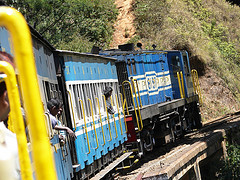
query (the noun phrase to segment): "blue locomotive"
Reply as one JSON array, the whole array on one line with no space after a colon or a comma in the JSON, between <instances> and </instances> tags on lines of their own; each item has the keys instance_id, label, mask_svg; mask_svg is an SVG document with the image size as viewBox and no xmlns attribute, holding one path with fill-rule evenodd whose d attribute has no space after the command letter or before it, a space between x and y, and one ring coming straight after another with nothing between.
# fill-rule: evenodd
<instances>
[{"instance_id":1,"label":"blue locomotive","mask_svg":"<svg viewBox=\"0 0 240 180\"><path fill-rule=\"evenodd\" d=\"M200 92L198 86L198 81L196 75L196 71L191 71L188 53L185 51L180 51L174 50L170 51L148 50L142 50L140 47L139 50L134 50L134 44L128 44L124 45L120 45L118 49L114 49L106 51L100 51L99 53L106 56L116 58L117 60L116 64L117 68L119 84L127 100L128 108L126 109L133 119L128 121L128 142L133 148L138 147L140 156L145 153L143 152L152 150L154 144L164 144L170 142L174 142L176 138L183 136L187 132L202 126L201 121L201 117L199 109L199 96Z\"/></svg>"},{"instance_id":2,"label":"blue locomotive","mask_svg":"<svg viewBox=\"0 0 240 180\"><path fill-rule=\"evenodd\" d=\"M49 114L45 113L48 134L54 156L58 179L100 179L105 177L115 169L123 169L131 167L147 151L151 151L155 144L163 144L174 141L189 131L201 127L201 118L199 108L200 94L199 87L195 71L191 71L188 54L186 51L167 51L134 49L132 44L122 45L117 49L102 51L92 54L75 52L56 49L44 39L37 31L30 27L32 36L34 54L42 100L45 110L47 110L46 103L50 98L58 98L64 103L64 111L60 120L62 124L71 128L78 138L72 142L67 136L66 143L61 143L59 139L59 132L52 129ZM0 28L0 50L13 54L10 36L5 28ZM114 114L108 113L106 99L103 92L106 87L112 87L113 91L110 102L115 112ZM128 159L131 154L135 155L133 160Z\"/></svg>"}]
</instances>

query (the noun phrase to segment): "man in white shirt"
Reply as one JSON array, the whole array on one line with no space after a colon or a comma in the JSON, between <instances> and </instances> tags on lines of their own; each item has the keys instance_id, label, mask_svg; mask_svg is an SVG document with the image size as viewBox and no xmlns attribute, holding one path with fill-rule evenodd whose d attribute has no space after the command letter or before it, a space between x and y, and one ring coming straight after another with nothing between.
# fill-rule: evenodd
<instances>
[{"instance_id":1,"label":"man in white shirt","mask_svg":"<svg viewBox=\"0 0 240 180\"><path fill-rule=\"evenodd\" d=\"M0 72L0 180L7 179L12 179L16 180L21 179L19 162L18 155L18 147L17 142L16 135L6 128L3 122L7 119L10 109L9 110L9 105L7 91L5 82L3 77L4 77L2 73ZM13 60L13 59L9 54L0 51L0 61L5 61L9 63L14 67ZM5 174L8 177L4 177Z\"/></svg>"}]
</instances>

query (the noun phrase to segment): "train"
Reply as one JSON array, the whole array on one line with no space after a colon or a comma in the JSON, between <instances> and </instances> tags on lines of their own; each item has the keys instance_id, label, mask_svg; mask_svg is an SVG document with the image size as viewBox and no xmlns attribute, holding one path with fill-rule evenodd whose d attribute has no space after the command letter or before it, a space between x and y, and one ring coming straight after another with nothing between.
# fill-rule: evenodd
<instances>
[{"instance_id":1,"label":"train","mask_svg":"<svg viewBox=\"0 0 240 180\"><path fill-rule=\"evenodd\" d=\"M157 50L155 45L152 50L143 50L139 42L136 47L132 44L119 45L117 49L104 50L94 47L91 53L83 53L65 50L57 50L34 29L29 25L31 34L34 57L42 104L46 113L44 114L47 134L51 146L57 178L62 180L79 179L110 179L112 172L128 169L135 165L146 153L153 150L154 146L174 143L176 139L183 137L188 132L202 127L200 108L201 94L196 69L191 71L188 52L183 50ZM75 132L77 139L72 141L67 135L64 144L59 139L59 131L53 130L47 108L47 101L53 98L57 98L64 104L63 112L59 119L63 125L69 127ZM11 36L5 27L0 27L0 50L8 53L14 56L15 47L12 46ZM108 87L113 89L110 102L114 110L114 114L109 113L103 91ZM30 136L29 144L33 143Z\"/></svg>"}]
</instances>

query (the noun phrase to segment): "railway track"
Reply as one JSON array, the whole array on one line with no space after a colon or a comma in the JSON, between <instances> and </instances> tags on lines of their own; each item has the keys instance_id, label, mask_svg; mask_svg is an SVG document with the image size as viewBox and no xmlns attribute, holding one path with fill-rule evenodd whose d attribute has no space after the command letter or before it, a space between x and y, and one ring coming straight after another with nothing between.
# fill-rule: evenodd
<instances>
[{"instance_id":1,"label":"railway track","mask_svg":"<svg viewBox=\"0 0 240 180\"><path fill-rule=\"evenodd\" d=\"M138 165L137 164L133 170L123 175L124 174L119 174L113 179L122 180L138 180L142 179L142 176L147 172L155 171L157 167L158 168L162 168L165 166L167 166L174 161L176 160L173 158L182 153L188 149L190 150L191 149L191 145L195 144L199 141L200 142L205 141L212 136L212 132L213 132L218 129L227 124L234 121L238 121L240 118L240 111L239 111L232 113L211 121L204 123L203 127L200 129L187 134L181 139L177 139L175 143L165 145L165 146L160 147L156 147L152 152L147 154L146 156L142 158Z\"/></svg>"}]
</instances>

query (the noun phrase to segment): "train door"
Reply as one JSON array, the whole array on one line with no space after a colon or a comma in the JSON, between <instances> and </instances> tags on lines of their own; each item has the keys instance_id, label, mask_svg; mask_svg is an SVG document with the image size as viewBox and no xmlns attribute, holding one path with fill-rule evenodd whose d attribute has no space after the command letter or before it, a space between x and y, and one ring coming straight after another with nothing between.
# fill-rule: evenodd
<instances>
[{"instance_id":1,"label":"train door","mask_svg":"<svg viewBox=\"0 0 240 180\"><path fill-rule=\"evenodd\" d=\"M191 77L191 73L189 59L188 54L185 50L184 52L183 50L182 55L184 67L184 71L183 69L185 80L186 80L186 87L185 89L187 97L190 97L194 95L193 83Z\"/></svg>"},{"instance_id":2,"label":"train door","mask_svg":"<svg viewBox=\"0 0 240 180\"><path fill-rule=\"evenodd\" d=\"M163 76L164 68L162 66L162 55L160 54L153 54L153 61L155 64L154 69L155 67L156 77L156 83L158 94L157 99L157 103L160 103L165 101L164 91L165 87L162 85L161 81L163 77L161 76Z\"/></svg>"},{"instance_id":3,"label":"train door","mask_svg":"<svg viewBox=\"0 0 240 180\"><path fill-rule=\"evenodd\" d=\"M172 84L173 98L176 99L181 98L181 96L179 86L177 74L178 73L180 72L182 68L181 63L181 54L177 51L171 51L167 53L169 68L170 72L170 76Z\"/></svg>"},{"instance_id":4,"label":"train door","mask_svg":"<svg viewBox=\"0 0 240 180\"><path fill-rule=\"evenodd\" d=\"M146 105L148 105L148 99L149 99L147 86L146 85L146 78L145 73L144 62L142 58L142 55L141 54L137 54L136 56L135 54L135 59L137 70L138 77L137 80L140 93L141 98L141 102L143 106Z\"/></svg>"},{"instance_id":5,"label":"train door","mask_svg":"<svg viewBox=\"0 0 240 180\"><path fill-rule=\"evenodd\" d=\"M54 150L55 168L56 166L57 174L59 179L71 179L71 174L73 174L72 163L69 146L69 140L67 135L63 143L60 141L59 136L60 134L65 136L66 134L65 133L60 131L56 131L51 128L50 115L46 112L45 116L48 122L49 122L48 129L50 141L52 146ZM57 98L61 101L62 100L62 96L61 92L60 92L57 84L51 83L47 81L43 81L43 86L45 97L47 101L51 99L52 98ZM61 116L58 117L59 123L64 126L66 123L65 112L63 111Z\"/></svg>"},{"instance_id":6,"label":"train door","mask_svg":"<svg viewBox=\"0 0 240 180\"><path fill-rule=\"evenodd\" d=\"M172 88L172 84L170 76L170 72L168 63L167 62L167 56L165 53L163 54L162 55L161 67L163 71L163 75L161 81L162 84L163 82L164 100L167 101L171 100L173 99Z\"/></svg>"}]
</instances>

